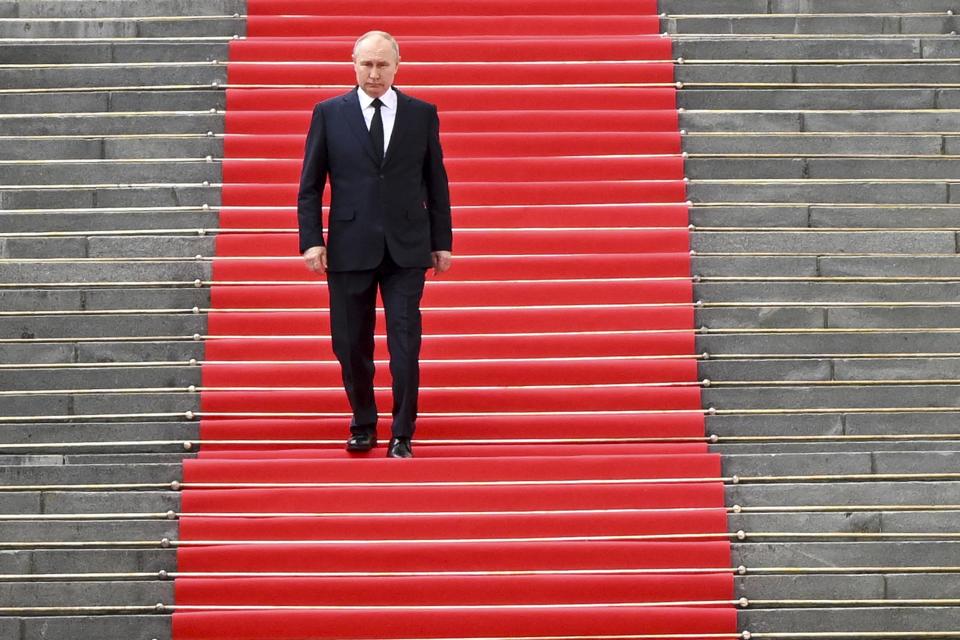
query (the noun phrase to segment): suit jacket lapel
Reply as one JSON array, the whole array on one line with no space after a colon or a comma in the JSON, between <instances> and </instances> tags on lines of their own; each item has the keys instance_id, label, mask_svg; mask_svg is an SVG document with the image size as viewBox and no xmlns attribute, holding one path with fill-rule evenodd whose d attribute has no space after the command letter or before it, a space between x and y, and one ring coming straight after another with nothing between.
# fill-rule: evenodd
<instances>
[{"instance_id":1,"label":"suit jacket lapel","mask_svg":"<svg viewBox=\"0 0 960 640\"><path fill-rule=\"evenodd\" d=\"M388 143L384 159L384 166L388 163L395 154L395 150L398 148L400 140L405 130L404 126L407 107L410 99L394 87L397 97L397 111L391 135L390 142Z\"/></svg>"},{"instance_id":2,"label":"suit jacket lapel","mask_svg":"<svg viewBox=\"0 0 960 640\"><path fill-rule=\"evenodd\" d=\"M341 107L349 127L372 160L376 163L378 159L374 151L372 141L364 119L356 89L354 89L343 96Z\"/></svg>"}]
</instances>

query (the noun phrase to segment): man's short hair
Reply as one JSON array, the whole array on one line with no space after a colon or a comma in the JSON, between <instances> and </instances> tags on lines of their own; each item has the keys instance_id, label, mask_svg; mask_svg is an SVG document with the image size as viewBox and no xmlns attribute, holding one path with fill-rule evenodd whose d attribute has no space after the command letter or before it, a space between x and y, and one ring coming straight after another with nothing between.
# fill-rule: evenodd
<instances>
[{"instance_id":1,"label":"man's short hair","mask_svg":"<svg viewBox=\"0 0 960 640\"><path fill-rule=\"evenodd\" d=\"M356 52L362 42L369 38L377 36L387 40L391 45L398 61L400 57L399 45L395 38L389 33L382 31L375 30L365 33L356 40L353 50L353 56L356 57Z\"/></svg>"}]
</instances>

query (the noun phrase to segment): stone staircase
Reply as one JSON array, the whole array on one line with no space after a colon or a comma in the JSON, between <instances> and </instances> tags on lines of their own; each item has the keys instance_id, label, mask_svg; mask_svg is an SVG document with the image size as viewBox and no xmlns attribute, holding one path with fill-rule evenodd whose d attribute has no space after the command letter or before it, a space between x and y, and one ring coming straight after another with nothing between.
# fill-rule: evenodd
<instances>
[{"instance_id":1,"label":"stone staircase","mask_svg":"<svg viewBox=\"0 0 960 640\"><path fill-rule=\"evenodd\" d=\"M957 303L960 155L960 52L954 3L944 0L895 1L813 0L663 0L664 30L676 35L681 114L692 212L701 368L709 429L724 457L724 475L746 479L727 488L731 532L747 532L734 546L738 597L748 598L739 627L750 632L960 631L960 607L925 600L960 597L960 485L958 471L960 392ZM169 616L154 604L171 603L175 553L159 541L177 538L177 481L186 441L197 439L196 410L208 291L193 282L210 280L222 150L226 41L244 34L242 1L0 0L0 339L0 486L0 494L0 607L59 607L56 611L14 611L0 618L0 636L12 640L169 638ZM914 604L858 606L852 600L919 599ZM855 475L859 478L775 480L750 477ZM150 484L137 490L93 490L81 485ZM87 549L57 549L55 542L97 541ZM151 541L156 544L107 546L108 541ZM826 601L808 605L785 602L796 599ZM107 606L102 612L68 610Z\"/></svg>"}]
</instances>

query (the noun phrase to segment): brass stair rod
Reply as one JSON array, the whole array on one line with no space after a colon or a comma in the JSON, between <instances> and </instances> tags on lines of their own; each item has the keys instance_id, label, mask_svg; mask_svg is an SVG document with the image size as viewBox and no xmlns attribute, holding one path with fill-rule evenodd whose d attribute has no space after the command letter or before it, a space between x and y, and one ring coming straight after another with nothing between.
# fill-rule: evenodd
<instances>
[{"instance_id":1,"label":"brass stair rod","mask_svg":"<svg viewBox=\"0 0 960 640\"><path fill-rule=\"evenodd\" d=\"M869 482L950 481L960 480L960 473L878 473L874 474L848 474L789 476L747 476L684 478L608 478L564 480L444 481L434 481L402 482L398 481L374 482L185 482L178 480L162 483L63 484L31 485L0 485L0 492L37 491L83 491L162 490L178 491L197 489L329 488L337 488L346 486L365 487L444 486L549 486L604 485L685 484L722 483L729 485L795 483Z\"/></svg>"},{"instance_id":2,"label":"brass stair rod","mask_svg":"<svg viewBox=\"0 0 960 640\"><path fill-rule=\"evenodd\" d=\"M180 578L246 578L279 577L434 576L506 576L529 575L638 575L732 573L738 576L784 574L788 575L885 574L901 574L960 573L960 566L935 566L801 567L747 567L742 565L738 567L616 568L502 570L390 571L326 571L304 572L260 571L219 572L184 572L161 570L153 572L105 573L48 573L0 574L0 582L43 581L64 581L127 580L153 579L166 580Z\"/></svg>"},{"instance_id":3,"label":"brass stair rod","mask_svg":"<svg viewBox=\"0 0 960 640\"><path fill-rule=\"evenodd\" d=\"M183 518L250 519L297 518L388 518L400 516L407 517L463 516L469 517L495 515L500 516L603 514L617 514L712 511L718 508L690 507L660 508L643 508L498 510L462 511L374 512L348 512L336 511L314 512L179 512L172 510L160 512L82 513L66 513L0 514L0 521L93 521L116 520L177 520ZM960 505L937 504L913 505L894 504L890 505L822 505L772 506L744 507L739 505L721 507L729 514L753 513L757 514L786 513L869 512L947 512L960 511Z\"/></svg>"},{"instance_id":4,"label":"brass stair rod","mask_svg":"<svg viewBox=\"0 0 960 640\"><path fill-rule=\"evenodd\" d=\"M236 547L259 546L281 547L286 546L322 546L343 545L370 546L392 543L397 544L426 545L439 543L452 544L490 543L563 542L671 541L724 540L742 541L769 540L806 540L817 539L865 541L882 540L960 540L960 532L746 532L741 530L734 532L601 535L488 537L454 538L308 539L274 540L243 539L181 540L165 538L159 540L21 541L0 541L0 549L26 549L161 548L228 546Z\"/></svg>"},{"instance_id":5,"label":"brass stair rod","mask_svg":"<svg viewBox=\"0 0 960 640\"><path fill-rule=\"evenodd\" d=\"M805 408L729 409L717 409L713 407L705 409L639 410L555 411L501 411L479 412L443 412L421 413L422 417L448 417L452 418L502 416L516 417L531 416L545 416L558 417L592 415L609 415L626 417L642 415L791 415L845 414L890 414L913 413L960 413L960 407L919 407L827 407ZM322 412L263 412L253 411L217 412L188 410L173 412L114 413L93 414L0 416L0 423L49 422L58 421L75 422L93 420L142 420L152 418L173 418L190 421L200 418L322 418L327 417L338 418L349 417L348 413L340 411Z\"/></svg>"},{"instance_id":6,"label":"brass stair rod","mask_svg":"<svg viewBox=\"0 0 960 640\"><path fill-rule=\"evenodd\" d=\"M704 443L715 444L738 443L795 442L805 443L822 442L902 441L949 441L960 440L960 433L922 433L918 434L852 434L778 436L774 435L742 436L721 436L714 434L702 437L606 437L584 438L499 438L477 439L419 439L420 444L438 446L520 444L645 444ZM89 448L109 448L176 446L188 452L209 445L280 445L300 447L311 445L342 445L342 439L223 439L181 440L139 440L117 441L0 443L0 451Z\"/></svg>"}]
</instances>

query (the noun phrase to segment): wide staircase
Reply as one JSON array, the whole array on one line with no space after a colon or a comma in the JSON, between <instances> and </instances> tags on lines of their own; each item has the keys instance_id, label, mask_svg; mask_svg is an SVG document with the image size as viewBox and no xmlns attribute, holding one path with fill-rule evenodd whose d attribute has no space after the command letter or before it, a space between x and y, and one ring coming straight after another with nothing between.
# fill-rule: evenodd
<instances>
[{"instance_id":1,"label":"wide staircase","mask_svg":"<svg viewBox=\"0 0 960 640\"><path fill-rule=\"evenodd\" d=\"M390 0L378 4L379 20L355 17L352 4L300 0L196 1L0 0L0 576L0 637L6 639L341 638L960 637L960 529L958 289L960 45L953 3L942 0L668 0L626 3L603 0ZM313 104L350 86L349 50L357 35L375 27L394 32L402 47L399 87L438 104L454 206L454 270L427 282L421 418L413 461L345 457L346 405L328 344L324 286L303 270L292 232L302 141Z\"/></svg>"}]
</instances>

